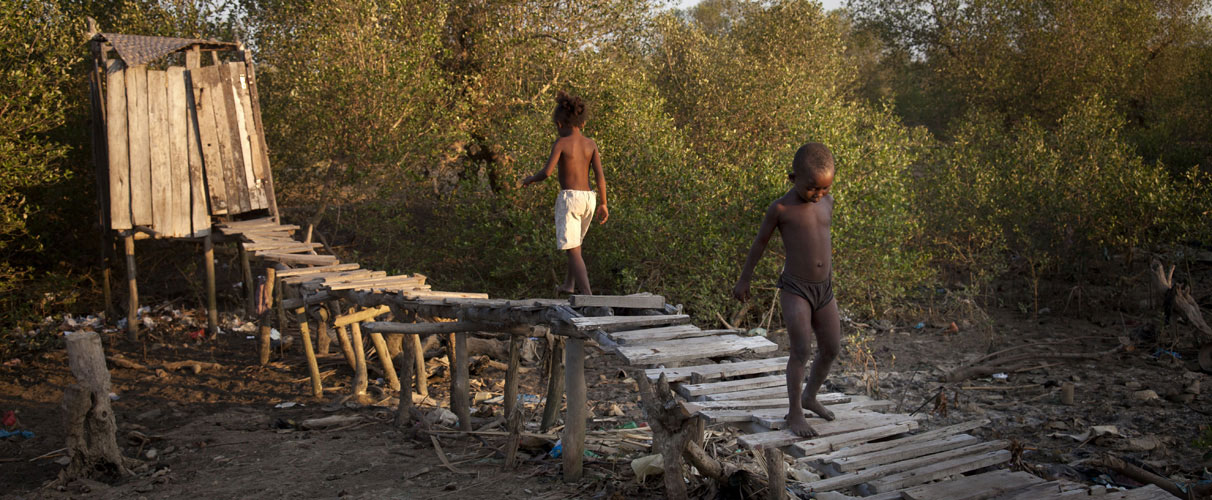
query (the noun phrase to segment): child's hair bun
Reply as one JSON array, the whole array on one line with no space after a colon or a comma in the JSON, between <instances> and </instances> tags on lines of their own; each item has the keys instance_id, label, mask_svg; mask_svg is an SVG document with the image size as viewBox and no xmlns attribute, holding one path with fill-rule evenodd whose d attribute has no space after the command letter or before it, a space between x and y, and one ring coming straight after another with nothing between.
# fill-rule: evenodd
<instances>
[{"instance_id":1,"label":"child's hair bun","mask_svg":"<svg viewBox=\"0 0 1212 500\"><path fill-rule=\"evenodd\" d=\"M557 92L556 98L557 106L553 118L556 122L574 126L582 126L587 118L586 105L582 98L578 96L572 96L561 90Z\"/></svg>"}]
</instances>

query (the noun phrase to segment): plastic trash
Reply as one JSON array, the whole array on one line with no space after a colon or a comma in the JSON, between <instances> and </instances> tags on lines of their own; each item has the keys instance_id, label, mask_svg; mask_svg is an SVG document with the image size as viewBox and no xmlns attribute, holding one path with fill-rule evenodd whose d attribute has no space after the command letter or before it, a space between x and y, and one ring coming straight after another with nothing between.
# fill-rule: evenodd
<instances>
[{"instance_id":1,"label":"plastic trash","mask_svg":"<svg viewBox=\"0 0 1212 500\"><path fill-rule=\"evenodd\" d=\"M767 337L768 331L764 328L759 327L748 330L747 334L750 336L756 336Z\"/></svg>"},{"instance_id":2,"label":"plastic trash","mask_svg":"<svg viewBox=\"0 0 1212 500\"><path fill-rule=\"evenodd\" d=\"M549 454L552 458L560 458L562 455L562 438L555 443Z\"/></svg>"},{"instance_id":3,"label":"plastic trash","mask_svg":"<svg viewBox=\"0 0 1212 500\"><path fill-rule=\"evenodd\" d=\"M638 482L643 483L648 476L662 474L663 472L663 464L661 454L654 454L645 456L632 460L631 466Z\"/></svg>"},{"instance_id":4,"label":"plastic trash","mask_svg":"<svg viewBox=\"0 0 1212 500\"><path fill-rule=\"evenodd\" d=\"M0 429L0 439L4 438L13 437L21 437L25 439L30 439L35 437L35 435L32 431L24 430L16 430L12 431L4 430Z\"/></svg>"},{"instance_id":5,"label":"plastic trash","mask_svg":"<svg viewBox=\"0 0 1212 500\"><path fill-rule=\"evenodd\" d=\"M920 322L915 325L914 326L915 329L922 329L925 327L925 323L924 322Z\"/></svg>"},{"instance_id":6,"label":"plastic trash","mask_svg":"<svg viewBox=\"0 0 1212 500\"><path fill-rule=\"evenodd\" d=\"M1177 352L1169 350L1162 348L1157 348L1151 356L1156 359L1165 356L1169 356L1175 359L1182 359L1181 355Z\"/></svg>"},{"instance_id":7,"label":"plastic trash","mask_svg":"<svg viewBox=\"0 0 1212 500\"><path fill-rule=\"evenodd\" d=\"M283 402L274 406L274 408L281 409L291 408L297 406L303 406L302 404L295 402Z\"/></svg>"},{"instance_id":8,"label":"plastic trash","mask_svg":"<svg viewBox=\"0 0 1212 500\"><path fill-rule=\"evenodd\" d=\"M531 394L523 394L518 397L520 401L525 404L536 404L540 403L542 398L540 396Z\"/></svg>"},{"instance_id":9,"label":"plastic trash","mask_svg":"<svg viewBox=\"0 0 1212 500\"><path fill-rule=\"evenodd\" d=\"M620 427L622 429L636 429L639 427L636 422L632 421L627 423Z\"/></svg>"},{"instance_id":10,"label":"plastic trash","mask_svg":"<svg viewBox=\"0 0 1212 500\"><path fill-rule=\"evenodd\" d=\"M1001 380L1007 380L1008 378L1008 374L1006 373L995 373L991 375L994 379Z\"/></svg>"}]
</instances>

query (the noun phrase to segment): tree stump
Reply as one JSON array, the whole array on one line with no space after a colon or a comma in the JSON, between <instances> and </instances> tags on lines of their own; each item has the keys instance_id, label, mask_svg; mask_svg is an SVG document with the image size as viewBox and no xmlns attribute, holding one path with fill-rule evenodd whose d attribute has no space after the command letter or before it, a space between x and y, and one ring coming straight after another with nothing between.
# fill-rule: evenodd
<instances>
[{"instance_id":1,"label":"tree stump","mask_svg":"<svg viewBox=\"0 0 1212 500\"><path fill-rule=\"evenodd\" d=\"M75 332L64 335L70 369L77 381L65 389L62 405L67 433L67 453L70 461L64 472L65 478L86 478L110 481L131 475L128 466L129 460L123 457L116 440L116 423L110 403L110 375L106 366L100 336L94 332Z\"/></svg>"}]
</instances>

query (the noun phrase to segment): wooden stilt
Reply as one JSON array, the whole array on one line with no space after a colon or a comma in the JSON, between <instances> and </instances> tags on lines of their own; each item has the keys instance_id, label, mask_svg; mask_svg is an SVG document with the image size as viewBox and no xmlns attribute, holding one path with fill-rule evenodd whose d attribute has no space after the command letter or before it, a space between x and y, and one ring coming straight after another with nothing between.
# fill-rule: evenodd
<instances>
[{"instance_id":1,"label":"wooden stilt","mask_svg":"<svg viewBox=\"0 0 1212 500\"><path fill-rule=\"evenodd\" d=\"M323 388L315 352L313 350L305 307L300 307L295 311L299 324L300 334L304 349L312 384L312 392L315 397L319 398L323 396Z\"/></svg>"},{"instance_id":2,"label":"wooden stilt","mask_svg":"<svg viewBox=\"0 0 1212 500\"><path fill-rule=\"evenodd\" d=\"M261 367L267 365L269 361L271 350L271 331L272 307L261 313L259 320L259 358ZM267 267L265 271L266 275L266 281L265 285L270 290L266 290L266 295L272 297L274 293L272 289L276 281L276 270L272 267Z\"/></svg>"},{"instance_id":3,"label":"wooden stilt","mask_svg":"<svg viewBox=\"0 0 1212 500\"><path fill-rule=\"evenodd\" d=\"M123 237L127 271L128 291L127 318L127 339L132 342L137 342L138 330L137 313L139 305L134 252L135 250L134 239L134 235L132 231L125 231Z\"/></svg>"},{"instance_id":4,"label":"wooden stilt","mask_svg":"<svg viewBox=\"0 0 1212 500\"><path fill-rule=\"evenodd\" d=\"M417 392L422 395L428 396L427 381L427 369L424 350L419 335L413 334L408 336L412 346L411 351L415 359L415 365Z\"/></svg>"},{"instance_id":5,"label":"wooden stilt","mask_svg":"<svg viewBox=\"0 0 1212 500\"><path fill-rule=\"evenodd\" d=\"M324 356L329 353L331 340L328 331L328 321L329 317L327 308L321 305L317 312L317 355Z\"/></svg>"},{"instance_id":6,"label":"wooden stilt","mask_svg":"<svg viewBox=\"0 0 1212 500\"><path fill-rule=\"evenodd\" d=\"M355 360L355 373L353 382L354 386L354 394L359 396L367 394L368 380L364 346L360 324L355 322L349 325ZM349 313L355 312L351 307Z\"/></svg>"},{"instance_id":7,"label":"wooden stilt","mask_svg":"<svg viewBox=\"0 0 1212 500\"><path fill-rule=\"evenodd\" d=\"M768 489L767 498L771 500L784 500L787 498L786 485L786 465L783 457L783 453L779 448L773 447L764 450L764 457L766 462L768 475Z\"/></svg>"},{"instance_id":8,"label":"wooden stilt","mask_svg":"<svg viewBox=\"0 0 1212 500\"><path fill-rule=\"evenodd\" d=\"M576 482L581 479L582 474L586 419L587 398L584 371L584 339L571 337L566 340L564 356L565 360L565 387L567 399L565 423L563 438L563 477L565 482Z\"/></svg>"},{"instance_id":9,"label":"wooden stilt","mask_svg":"<svg viewBox=\"0 0 1212 500\"><path fill-rule=\"evenodd\" d=\"M101 252L102 280L103 297L104 303L105 321L111 325L114 321L117 313L113 305L112 288L111 282L112 278L113 248L109 231L102 231L101 242L102 247Z\"/></svg>"},{"instance_id":10,"label":"wooden stilt","mask_svg":"<svg viewBox=\"0 0 1212 500\"><path fill-rule=\"evenodd\" d=\"M399 391L401 387L401 383L396 373L393 361L389 349L385 340L381 334L377 332L372 332L370 336L384 371L384 377L390 388L394 390Z\"/></svg>"},{"instance_id":11,"label":"wooden stilt","mask_svg":"<svg viewBox=\"0 0 1212 500\"><path fill-rule=\"evenodd\" d=\"M691 446L702 446L705 436L705 427L706 423L705 419L699 418L689 419L686 425L688 428L688 439L694 444ZM691 375L691 384L701 384L708 380L700 373L694 371Z\"/></svg>"},{"instance_id":12,"label":"wooden stilt","mask_svg":"<svg viewBox=\"0 0 1212 500\"><path fill-rule=\"evenodd\" d=\"M208 234L203 238L203 253L207 298L208 324L208 335L213 339L217 337L218 331L218 321L216 291L213 242L212 235Z\"/></svg>"},{"instance_id":13,"label":"wooden stilt","mask_svg":"<svg viewBox=\"0 0 1212 500\"><path fill-rule=\"evenodd\" d=\"M281 282L281 279L276 277L276 274L273 279L275 282L273 299L276 304L276 308L278 321L278 328L282 333L284 335L287 328L287 320L285 308L283 304L283 292L284 286ZM284 347L286 345L283 341L280 345Z\"/></svg>"},{"instance_id":14,"label":"wooden stilt","mask_svg":"<svg viewBox=\"0 0 1212 500\"><path fill-rule=\"evenodd\" d=\"M521 412L519 406L515 405L507 411L507 429L509 433L505 448L505 469L514 469L517 465L517 455L520 439L520 421Z\"/></svg>"},{"instance_id":15,"label":"wooden stilt","mask_svg":"<svg viewBox=\"0 0 1212 500\"><path fill-rule=\"evenodd\" d=\"M399 400L395 422L396 428L406 428L410 426L412 422L411 416L412 406L412 390L410 382L412 369L412 344L405 341L402 345L402 351L399 356L400 360L400 376L403 381L399 395Z\"/></svg>"},{"instance_id":16,"label":"wooden stilt","mask_svg":"<svg viewBox=\"0 0 1212 500\"><path fill-rule=\"evenodd\" d=\"M253 317L255 309L255 283L253 279L248 253L242 243L236 243L238 250L243 280L245 295L245 317Z\"/></svg>"},{"instance_id":17,"label":"wooden stilt","mask_svg":"<svg viewBox=\"0 0 1212 500\"><path fill-rule=\"evenodd\" d=\"M507 418L511 418L515 411L518 405L517 396L519 380L520 362L520 354L523 341L523 337L515 336L511 336L510 342L508 367L506 373L504 393L504 402L505 414Z\"/></svg>"},{"instance_id":18,"label":"wooden stilt","mask_svg":"<svg viewBox=\"0 0 1212 500\"><path fill-rule=\"evenodd\" d=\"M338 340L345 358L352 369L357 370L357 365L356 358L346 326L337 327ZM340 311L335 301L330 303L333 308L334 317L336 316L336 312Z\"/></svg>"},{"instance_id":19,"label":"wooden stilt","mask_svg":"<svg viewBox=\"0 0 1212 500\"><path fill-rule=\"evenodd\" d=\"M451 385L451 409L458 416L460 429L464 431L473 431L470 418L469 362L467 348L467 332L451 334L454 340L453 350L455 354L455 362L452 366L453 374Z\"/></svg>"},{"instance_id":20,"label":"wooden stilt","mask_svg":"<svg viewBox=\"0 0 1212 500\"><path fill-rule=\"evenodd\" d=\"M564 342L562 337L554 336L551 349L549 354L548 385L543 415L541 422L540 431L545 432L554 425L560 409L564 393Z\"/></svg>"}]
</instances>

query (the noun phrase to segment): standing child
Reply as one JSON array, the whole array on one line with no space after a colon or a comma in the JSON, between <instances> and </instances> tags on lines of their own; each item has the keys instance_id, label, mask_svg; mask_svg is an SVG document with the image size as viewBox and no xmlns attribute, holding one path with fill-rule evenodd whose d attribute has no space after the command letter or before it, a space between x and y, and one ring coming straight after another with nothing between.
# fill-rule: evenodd
<instances>
[{"instance_id":1,"label":"standing child","mask_svg":"<svg viewBox=\"0 0 1212 500\"><path fill-rule=\"evenodd\" d=\"M826 420L834 420L834 415L815 398L840 350L840 319L831 284L831 247L830 226L834 200L829 194L835 171L833 158L828 148L821 143L807 143L796 152L789 177L794 187L769 205L732 294L739 300L747 302L753 271L775 229L779 230L786 252L784 268L778 282L783 318L789 335L790 356L786 371L787 386L790 408L786 418L788 429L800 436L809 437L817 435L804 416L803 409L807 408ZM800 390L814 332L819 346L806 383Z\"/></svg>"},{"instance_id":2,"label":"standing child","mask_svg":"<svg viewBox=\"0 0 1212 500\"><path fill-rule=\"evenodd\" d=\"M553 114L553 121L560 137L554 142L547 164L541 170L523 180L523 186L545 180L558 165L559 182L561 187L555 205L556 242L559 249L567 251L568 267L565 282L557 289L562 293L572 293L577 290L584 294L592 294L582 252L582 244L596 211L600 223L604 224L609 216L606 198L606 183L596 142L580 133L587 118L586 105L580 97L571 96L560 90L557 95L557 104ZM594 171L598 196L589 188L589 168Z\"/></svg>"}]
</instances>

